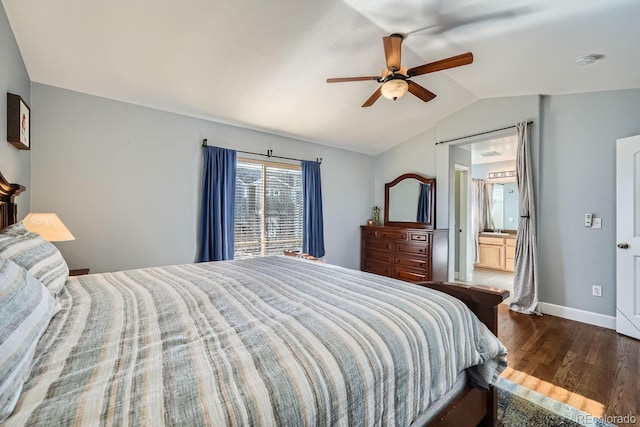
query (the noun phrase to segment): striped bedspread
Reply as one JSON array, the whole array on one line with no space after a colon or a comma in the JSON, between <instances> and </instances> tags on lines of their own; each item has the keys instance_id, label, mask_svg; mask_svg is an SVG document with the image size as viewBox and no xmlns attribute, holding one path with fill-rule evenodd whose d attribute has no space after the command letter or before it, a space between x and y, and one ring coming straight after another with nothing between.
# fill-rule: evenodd
<instances>
[{"instance_id":1,"label":"striped bedspread","mask_svg":"<svg viewBox=\"0 0 640 427\"><path fill-rule=\"evenodd\" d=\"M5 425L88 426L108 425L191 426L247 425L329 425L409 425L429 404L444 395L464 368L476 365L491 384L506 365L506 349L461 302L439 292L384 277L287 257L271 257L254 259L151 268L70 278L60 298L62 306L40 343L33 371L13 415Z\"/></svg>"}]
</instances>

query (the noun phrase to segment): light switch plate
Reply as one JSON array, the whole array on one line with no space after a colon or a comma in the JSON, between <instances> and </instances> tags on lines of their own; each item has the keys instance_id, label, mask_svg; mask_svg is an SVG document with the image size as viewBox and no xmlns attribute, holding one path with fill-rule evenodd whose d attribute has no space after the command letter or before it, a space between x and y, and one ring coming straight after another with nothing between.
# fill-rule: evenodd
<instances>
[{"instance_id":1,"label":"light switch plate","mask_svg":"<svg viewBox=\"0 0 640 427\"><path fill-rule=\"evenodd\" d=\"M592 214L590 213L586 213L585 216L585 227L591 227L592 225Z\"/></svg>"},{"instance_id":2,"label":"light switch plate","mask_svg":"<svg viewBox=\"0 0 640 427\"><path fill-rule=\"evenodd\" d=\"M593 218L592 223L592 228L599 229L603 228L602 227L602 219L600 218Z\"/></svg>"}]
</instances>

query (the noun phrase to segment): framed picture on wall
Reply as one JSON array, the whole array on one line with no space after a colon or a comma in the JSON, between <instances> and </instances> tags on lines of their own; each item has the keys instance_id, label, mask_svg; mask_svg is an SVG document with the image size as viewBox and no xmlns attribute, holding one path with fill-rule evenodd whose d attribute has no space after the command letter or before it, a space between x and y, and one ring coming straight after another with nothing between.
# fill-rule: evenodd
<instances>
[{"instance_id":1,"label":"framed picture on wall","mask_svg":"<svg viewBox=\"0 0 640 427\"><path fill-rule=\"evenodd\" d=\"M7 93L7 141L15 146L19 149L30 150L30 109L26 102L18 95Z\"/></svg>"}]
</instances>

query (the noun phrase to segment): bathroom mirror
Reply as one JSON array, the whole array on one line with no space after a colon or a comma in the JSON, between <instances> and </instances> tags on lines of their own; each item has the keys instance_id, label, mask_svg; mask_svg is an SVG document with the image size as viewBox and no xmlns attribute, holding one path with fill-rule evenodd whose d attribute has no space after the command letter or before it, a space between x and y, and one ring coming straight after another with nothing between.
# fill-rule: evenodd
<instances>
[{"instance_id":1,"label":"bathroom mirror","mask_svg":"<svg viewBox=\"0 0 640 427\"><path fill-rule=\"evenodd\" d=\"M427 178L417 174L403 174L391 182L385 184L385 197L384 220L385 225L433 229L435 222L434 214L435 192L435 179L431 178Z\"/></svg>"},{"instance_id":2,"label":"bathroom mirror","mask_svg":"<svg viewBox=\"0 0 640 427\"><path fill-rule=\"evenodd\" d=\"M511 182L497 183L493 184L493 201L492 214L494 229L505 230L517 230L520 217L519 208L519 199L517 182Z\"/></svg>"}]
</instances>

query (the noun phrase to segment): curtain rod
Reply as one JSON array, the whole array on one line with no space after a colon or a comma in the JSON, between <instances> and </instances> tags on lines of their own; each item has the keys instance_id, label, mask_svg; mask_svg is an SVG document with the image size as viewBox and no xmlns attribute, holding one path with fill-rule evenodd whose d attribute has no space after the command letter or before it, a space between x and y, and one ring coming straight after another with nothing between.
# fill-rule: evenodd
<instances>
[{"instance_id":1,"label":"curtain rod","mask_svg":"<svg viewBox=\"0 0 640 427\"><path fill-rule=\"evenodd\" d=\"M510 129L516 127L514 126L509 126L501 128L487 131L469 135L451 139L438 142L436 142L436 145L444 144L447 143L460 140L477 136L481 136L483 135ZM534 122L532 121L528 121L527 124L531 124Z\"/></svg>"},{"instance_id":2,"label":"curtain rod","mask_svg":"<svg viewBox=\"0 0 640 427\"><path fill-rule=\"evenodd\" d=\"M268 157L269 158L274 158L290 160L295 161L303 161L302 159L273 155L273 150L269 149L268 149L266 154L259 153L239 150L235 150L240 153L241 153L254 155ZM207 143L208 139L203 139L202 143L202 147L204 148L208 146ZM322 158L316 158L316 162L320 164L322 163Z\"/></svg>"}]
</instances>

